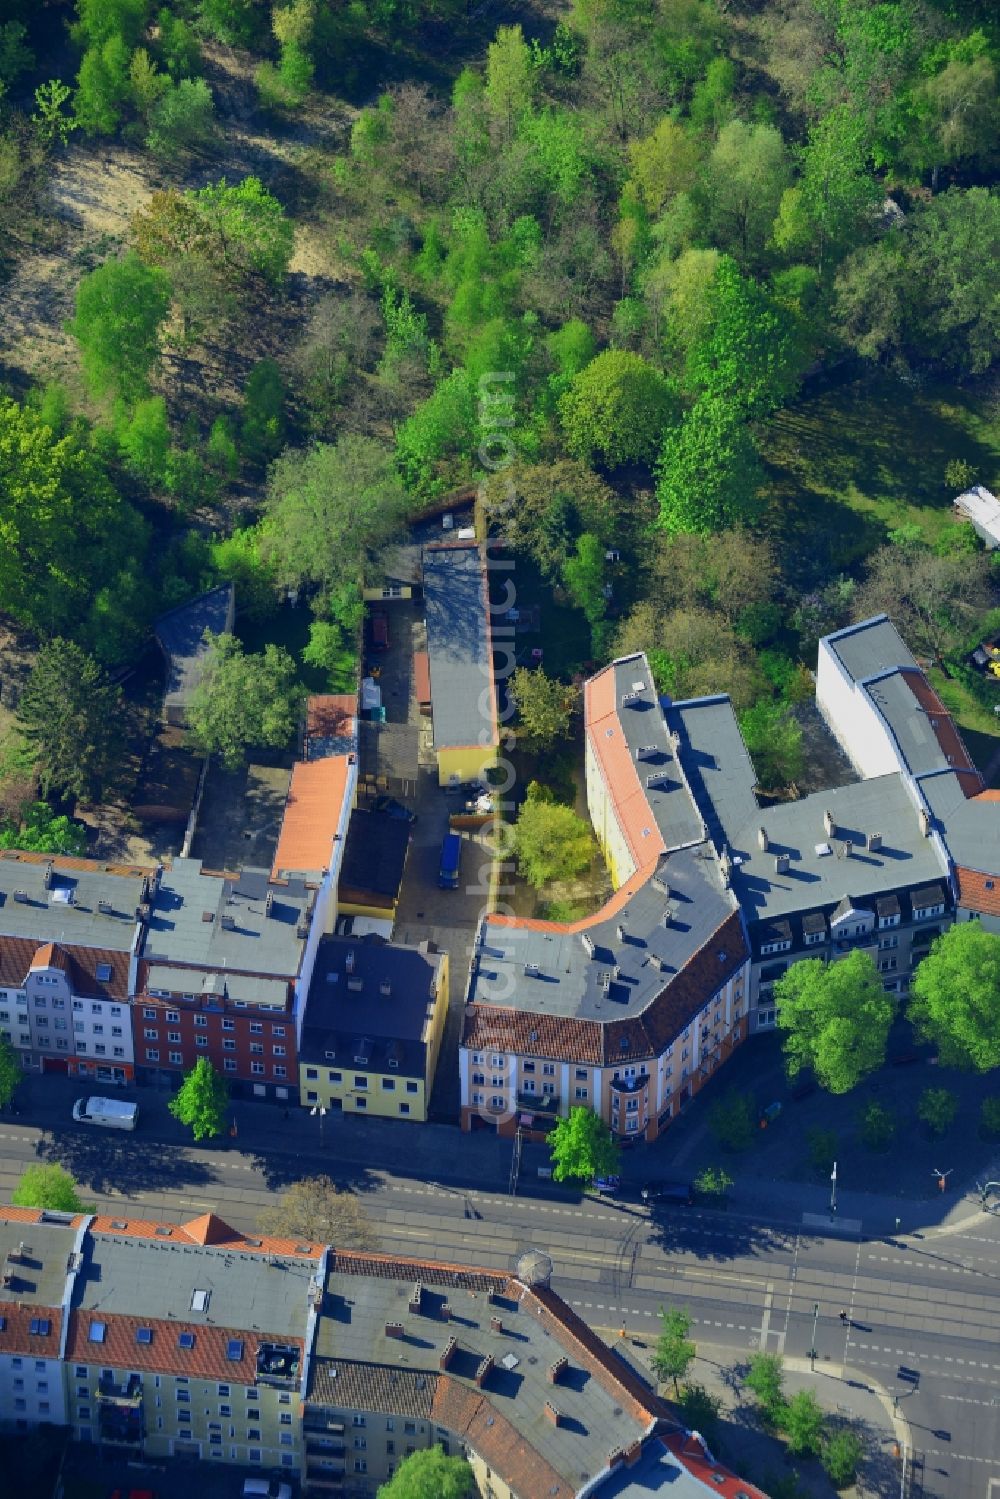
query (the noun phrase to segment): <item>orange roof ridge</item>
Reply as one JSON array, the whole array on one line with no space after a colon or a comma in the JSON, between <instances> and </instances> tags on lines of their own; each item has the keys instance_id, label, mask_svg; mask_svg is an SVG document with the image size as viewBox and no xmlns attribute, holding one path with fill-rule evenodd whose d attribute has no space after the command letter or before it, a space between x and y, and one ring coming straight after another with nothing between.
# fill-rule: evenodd
<instances>
[{"instance_id":1,"label":"orange roof ridge","mask_svg":"<svg viewBox=\"0 0 1000 1499\"><path fill-rule=\"evenodd\" d=\"M195 1242L203 1246L231 1242L241 1236L213 1212L209 1212L181 1225L183 1232Z\"/></svg>"},{"instance_id":2,"label":"orange roof ridge","mask_svg":"<svg viewBox=\"0 0 1000 1499\"><path fill-rule=\"evenodd\" d=\"M66 967L69 957L58 943L49 942L37 948L30 965L31 969L45 967Z\"/></svg>"}]
</instances>

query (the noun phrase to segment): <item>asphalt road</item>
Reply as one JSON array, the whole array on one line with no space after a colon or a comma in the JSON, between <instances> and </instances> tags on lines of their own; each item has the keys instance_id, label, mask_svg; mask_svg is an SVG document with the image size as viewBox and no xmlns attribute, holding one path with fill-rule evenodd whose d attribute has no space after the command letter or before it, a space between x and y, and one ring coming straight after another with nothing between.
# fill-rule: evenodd
<instances>
[{"instance_id":1,"label":"asphalt road","mask_svg":"<svg viewBox=\"0 0 1000 1499\"><path fill-rule=\"evenodd\" d=\"M691 1312L700 1357L725 1366L739 1365L757 1348L800 1358L808 1356L816 1317L817 1366L846 1380L870 1381L897 1395L917 1459L913 1492L948 1499L994 1499L992 1484L1000 1485L1000 1227L988 1216L975 1231L884 1239L820 1236L736 1214L676 1208L651 1213L633 1203L479 1191L368 1169L364 1196L385 1250L506 1268L529 1246L545 1248L554 1258L554 1287L596 1328L616 1336L623 1327L639 1341L654 1338L661 1304L683 1305ZM74 1164L100 1208L177 1221L212 1209L238 1229L249 1230L281 1184L316 1169L331 1170L330 1156L255 1147L252 1152L203 1150L141 1140L159 1157L163 1170L121 1195L109 1184L127 1179L139 1138L75 1125L54 1134L19 1117L0 1122L0 1193L8 1197L26 1163L56 1156ZM85 1175L78 1169L81 1152L89 1165Z\"/></svg>"}]
</instances>

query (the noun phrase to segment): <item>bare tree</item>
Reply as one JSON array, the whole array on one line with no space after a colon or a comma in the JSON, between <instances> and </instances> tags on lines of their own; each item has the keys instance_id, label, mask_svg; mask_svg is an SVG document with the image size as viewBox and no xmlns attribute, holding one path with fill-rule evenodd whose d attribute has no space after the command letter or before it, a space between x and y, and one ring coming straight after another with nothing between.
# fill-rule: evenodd
<instances>
[{"instance_id":1,"label":"bare tree","mask_svg":"<svg viewBox=\"0 0 1000 1499\"><path fill-rule=\"evenodd\" d=\"M340 1190L328 1176L313 1176L291 1184L272 1207L266 1209L257 1217L260 1233L270 1237L295 1238L328 1245L339 1249L372 1250L378 1248L378 1239L367 1212L354 1193Z\"/></svg>"},{"instance_id":2,"label":"bare tree","mask_svg":"<svg viewBox=\"0 0 1000 1499\"><path fill-rule=\"evenodd\" d=\"M854 619L863 619L881 611L890 615L915 653L938 659L960 646L994 602L989 558L984 554L939 555L921 544L886 544L872 554L864 580L854 597Z\"/></svg>"}]
</instances>

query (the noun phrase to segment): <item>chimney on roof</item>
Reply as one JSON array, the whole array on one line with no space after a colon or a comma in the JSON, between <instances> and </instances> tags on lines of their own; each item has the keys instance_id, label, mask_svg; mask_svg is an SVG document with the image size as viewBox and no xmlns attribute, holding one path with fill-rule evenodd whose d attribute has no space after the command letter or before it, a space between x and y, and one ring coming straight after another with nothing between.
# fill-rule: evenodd
<instances>
[{"instance_id":1,"label":"chimney on roof","mask_svg":"<svg viewBox=\"0 0 1000 1499\"><path fill-rule=\"evenodd\" d=\"M562 1376L568 1368L569 1364L568 1357L564 1355L551 1364L548 1368L547 1373L547 1379L550 1384L558 1384Z\"/></svg>"},{"instance_id":2,"label":"chimney on roof","mask_svg":"<svg viewBox=\"0 0 1000 1499\"><path fill-rule=\"evenodd\" d=\"M421 1313L423 1290L422 1284L418 1281L409 1295L408 1308L411 1313L417 1314Z\"/></svg>"},{"instance_id":3,"label":"chimney on roof","mask_svg":"<svg viewBox=\"0 0 1000 1499\"><path fill-rule=\"evenodd\" d=\"M214 922L215 913L210 910L203 910L201 919L203 923L207 923Z\"/></svg>"},{"instance_id":4,"label":"chimney on roof","mask_svg":"<svg viewBox=\"0 0 1000 1499\"><path fill-rule=\"evenodd\" d=\"M616 936L617 940L620 944L625 942L626 938L625 926L620 923L616 927Z\"/></svg>"},{"instance_id":5,"label":"chimney on roof","mask_svg":"<svg viewBox=\"0 0 1000 1499\"><path fill-rule=\"evenodd\" d=\"M502 1289L495 1285L491 1286L487 1294L487 1303L493 1305L499 1304L502 1296Z\"/></svg>"},{"instance_id":6,"label":"chimney on roof","mask_svg":"<svg viewBox=\"0 0 1000 1499\"><path fill-rule=\"evenodd\" d=\"M447 1301L443 1301L439 1308L441 1320L446 1321L451 1321L452 1311L449 1303Z\"/></svg>"},{"instance_id":7,"label":"chimney on roof","mask_svg":"<svg viewBox=\"0 0 1000 1499\"><path fill-rule=\"evenodd\" d=\"M272 912L273 902L273 892L269 890L266 894L265 899L264 911L265 917L270 917Z\"/></svg>"},{"instance_id":8,"label":"chimney on roof","mask_svg":"<svg viewBox=\"0 0 1000 1499\"><path fill-rule=\"evenodd\" d=\"M757 839L759 849L766 852L769 847L769 838L766 830L762 825L758 829Z\"/></svg>"},{"instance_id":9,"label":"chimney on roof","mask_svg":"<svg viewBox=\"0 0 1000 1499\"><path fill-rule=\"evenodd\" d=\"M476 1370L474 1378L474 1382L477 1388L483 1388L494 1366L494 1359L491 1353L481 1360Z\"/></svg>"},{"instance_id":10,"label":"chimney on roof","mask_svg":"<svg viewBox=\"0 0 1000 1499\"><path fill-rule=\"evenodd\" d=\"M869 851L874 852L882 850L883 836L880 832L868 834L867 841L867 847Z\"/></svg>"},{"instance_id":11,"label":"chimney on roof","mask_svg":"<svg viewBox=\"0 0 1000 1499\"><path fill-rule=\"evenodd\" d=\"M789 856L786 852L775 856L775 870L777 874L786 874L789 869Z\"/></svg>"},{"instance_id":12,"label":"chimney on roof","mask_svg":"<svg viewBox=\"0 0 1000 1499\"><path fill-rule=\"evenodd\" d=\"M823 822L825 831L828 838L834 837L836 830L836 824L832 813L828 809L824 814Z\"/></svg>"},{"instance_id":13,"label":"chimney on roof","mask_svg":"<svg viewBox=\"0 0 1000 1499\"><path fill-rule=\"evenodd\" d=\"M919 810L919 822L921 834L926 837L931 833L931 819L929 813L924 807Z\"/></svg>"},{"instance_id":14,"label":"chimney on roof","mask_svg":"<svg viewBox=\"0 0 1000 1499\"><path fill-rule=\"evenodd\" d=\"M497 1316L493 1316L490 1320L490 1331L498 1335L503 1333L503 1323L501 1318Z\"/></svg>"},{"instance_id":15,"label":"chimney on roof","mask_svg":"<svg viewBox=\"0 0 1000 1499\"><path fill-rule=\"evenodd\" d=\"M402 1323L398 1322L387 1322L384 1329L386 1337L396 1339L402 1339L404 1335L404 1328Z\"/></svg>"},{"instance_id":16,"label":"chimney on roof","mask_svg":"<svg viewBox=\"0 0 1000 1499\"><path fill-rule=\"evenodd\" d=\"M220 925L223 930L230 931L235 931L235 921L232 915L227 914L223 914L220 919Z\"/></svg>"},{"instance_id":17,"label":"chimney on roof","mask_svg":"<svg viewBox=\"0 0 1000 1499\"><path fill-rule=\"evenodd\" d=\"M51 889L53 882L54 866L51 860L44 865L43 882L44 888Z\"/></svg>"},{"instance_id":18,"label":"chimney on roof","mask_svg":"<svg viewBox=\"0 0 1000 1499\"><path fill-rule=\"evenodd\" d=\"M843 846L843 853L845 858L850 858L853 853L853 843L849 840L845 840Z\"/></svg>"},{"instance_id":19,"label":"chimney on roof","mask_svg":"<svg viewBox=\"0 0 1000 1499\"><path fill-rule=\"evenodd\" d=\"M552 1402L546 1401L544 1407L544 1413L547 1420L558 1428L562 1423L562 1415Z\"/></svg>"},{"instance_id":20,"label":"chimney on roof","mask_svg":"<svg viewBox=\"0 0 1000 1499\"><path fill-rule=\"evenodd\" d=\"M581 938L582 944L589 957L594 957L595 945L592 938L586 933L582 933Z\"/></svg>"},{"instance_id":21,"label":"chimney on roof","mask_svg":"<svg viewBox=\"0 0 1000 1499\"><path fill-rule=\"evenodd\" d=\"M732 872L733 867L731 858L728 850L724 850L720 857L720 871L724 887L728 888L731 882Z\"/></svg>"},{"instance_id":22,"label":"chimney on roof","mask_svg":"<svg viewBox=\"0 0 1000 1499\"><path fill-rule=\"evenodd\" d=\"M439 1370L444 1373L448 1368L458 1348L458 1338L452 1335L449 1339L439 1358Z\"/></svg>"},{"instance_id":23,"label":"chimney on roof","mask_svg":"<svg viewBox=\"0 0 1000 1499\"><path fill-rule=\"evenodd\" d=\"M353 948L349 948L346 953L345 958L345 971L350 974L354 972L355 964L355 956Z\"/></svg>"}]
</instances>

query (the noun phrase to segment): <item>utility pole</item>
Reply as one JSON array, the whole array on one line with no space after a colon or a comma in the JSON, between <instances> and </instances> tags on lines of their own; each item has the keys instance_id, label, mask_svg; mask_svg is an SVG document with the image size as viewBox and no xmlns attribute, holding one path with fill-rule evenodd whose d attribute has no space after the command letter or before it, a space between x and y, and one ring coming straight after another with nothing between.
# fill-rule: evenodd
<instances>
[{"instance_id":1,"label":"utility pole","mask_svg":"<svg viewBox=\"0 0 1000 1499\"><path fill-rule=\"evenodd\" d=\"M836 1195L837 1191L837 1162L834 1161L831 1176L831 1186L830 1213L831 1217L836 1215L837 1209Z\"/></svg>"},{"instance_id":2,"label":"utility pole","mask_svg":"<svg viewBox=\"0 0 1000 1499\"><path fill-rule=\"evenodd\" d=\"M319 1117L319 1136L321 1152L324 1146L325 1120L327 1112L327 1108L323 1106L315 1106L310 1109L310 1117Z\"/></svg>"},{"instance_id":3,"label":"utility pole","mask_svg":"<svg viewBox=\"0 0 1000 1499\"><path fill-rule=\"evenodd\" d=\"M814 1303L813 1308L813 1322L811 1344L809 1354L812 1373L815 1371L815 1362L817 1355L816 1339L819 1309L820 1311L819 1303Z\"/></svg>"}]
</instances>

